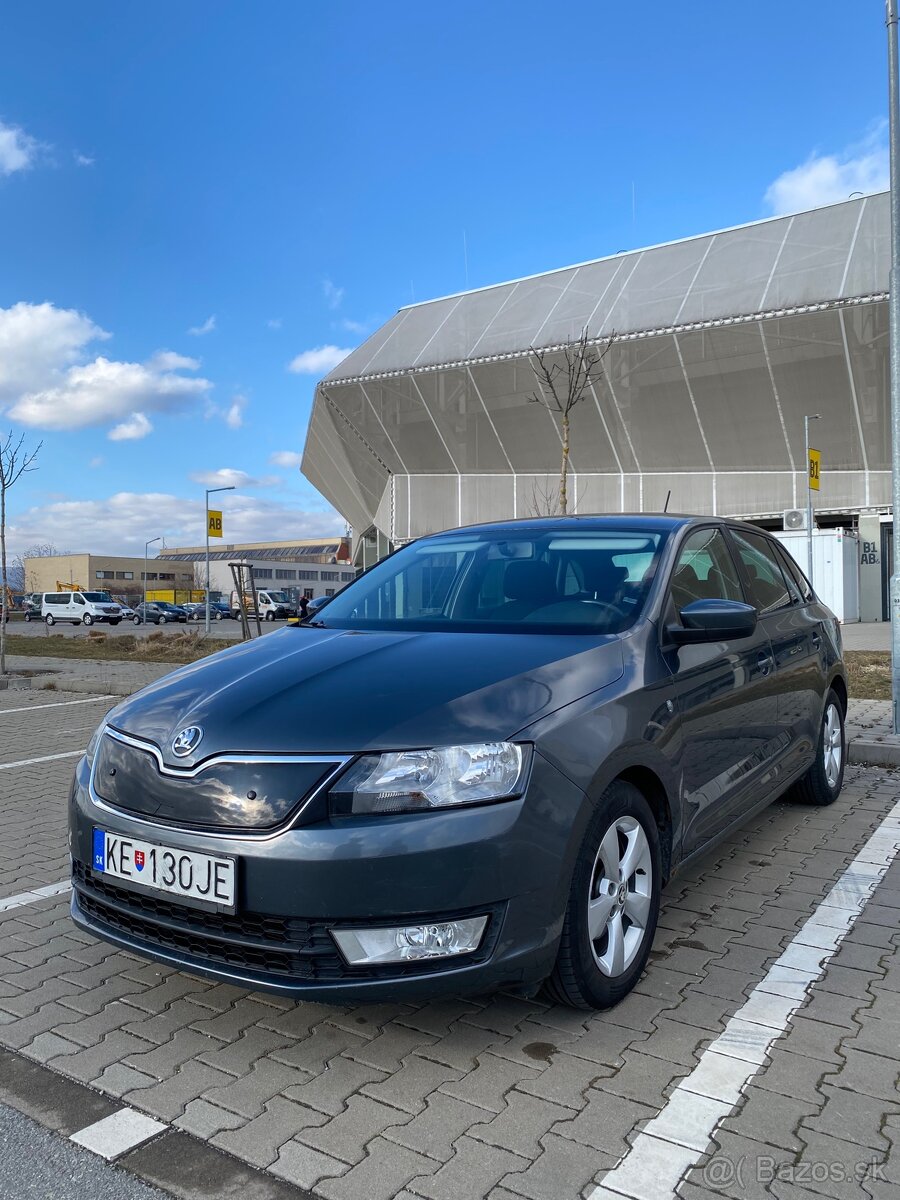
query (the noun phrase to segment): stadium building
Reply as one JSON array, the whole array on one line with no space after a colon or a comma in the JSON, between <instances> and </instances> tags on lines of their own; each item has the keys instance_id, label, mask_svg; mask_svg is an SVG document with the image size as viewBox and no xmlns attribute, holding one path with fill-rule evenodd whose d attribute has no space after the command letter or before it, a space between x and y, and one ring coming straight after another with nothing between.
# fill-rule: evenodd
<instances>
[{"instance_id":1,"label":"stadium building","mask_svg":"<svg viewBox=\"0 0 900 1200\"><path fill-rule=\"evenodd\" d=\"M815 509L819 526L858 526L862 516L869 543L878 529L879 573L889 575L890 525L882 519L890 504L888 309L890 226L888 193L880 193L821 208L614 256L404 308L333 370L317 387L301 470L354 527L354 562L367 564L397 542L460 524L534 514L558 479L562 438L548 410L528 400L535 388L530 349L560 347L587 328L592 339L615 338L605 361L605 378L572 413L569 512L647 511L668 509L747 517L780 528L787 510L803 510L807 496L803 416L816 414L811 441L822 453L822 478Z\"/></svg>"}]
</instances>

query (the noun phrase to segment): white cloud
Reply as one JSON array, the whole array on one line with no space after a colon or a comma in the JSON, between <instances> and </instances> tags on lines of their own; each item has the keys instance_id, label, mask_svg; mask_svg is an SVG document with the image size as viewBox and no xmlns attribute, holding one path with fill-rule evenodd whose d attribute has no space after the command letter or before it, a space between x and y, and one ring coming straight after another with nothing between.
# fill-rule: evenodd
<instances>
[{"instance_id":1,"label":"white cloud","mask_svg":"<svg viewBox=\"0 0 900 1200\"><path fill-rule=\"evenodd\" d=\"M168 546L202 546L205 534L204 496L185 498L166 493L121 492L111 496L85 500L56 500L11 516L9 528L10 554L52 539L55 545L84 547L100 553L143 555L148 516L152 513L154 529L165 529ZM344 534L346 525L332 508L295 508L278 501L233 493L223 498L225 535L229 543L315 537L328 538Z\"/></svg>"},{"instance_id":2,"label":"white cloud","mask_svg":"<svg viewBox=\"0 0 900 1200\"><path fill-rule=\"evenodd\" d=\"M93 457L89 462L89 467L93 469L101 467L105 464L105 460L103 456L97 456Z\"/></svg>"},{"instance_id":3,"label":"white cloud","mask_svg":"<svg viewBox=\"0 0 900 1200\"><path fill-rule=\"evenodd\" d=\"M345 330L360 335L365 334L370 326L366 323L357 321L347 318L343 318L340 322L340 327Z\"/></svg>"},{"instance_id":4,"label":"white cloud","mask_svg":"<svg viewBox=\"0 0 900 1200\"><path fill-rule=\"evenodd\" d=\"M198 359L183 355L176 352L162 350L156 352L148 361L147 366L154 370L163 371L189 370L196 371L201 365Z\"/></svg>"},{"instance_id":5,"label":"white cloud","mask_svg":"<svg viewBox=\"0 0 900 1200\"><path fill-rule=\"evenodd\" d=\"M73 157L77 166L82 167L89 167L94 165L96 160L95 158L76 152L75 152Z\"/></svg>"},{"instance_id":6,"label":"white cloud","mask_svg":"<svg viewBox=\"0 0 900 1200\"><path fill-rule=\"evenodd\" d=\"M135 429L141 424L128 423L137 414L171 411L187 408L212 388L209 380L180 373L198 369L198 361L165 350L143 363L121 362L101 356L91 359L87 350L91 343L111 336L83 314L46 303L36 305L20 302L7 309L0 308L0 410L23 425L50 430L74 429L121 422Z\"/></svg>"},{"instance_id":7,"label":"white cloud","mask_svg":"<svg viewBox=\"0 0 900 1200\"><path fill-rule=\"evenodd\" d=\"M236 430L241 428L243 424L243 411L247 402L245 397L241 395L235 395L224 416L225 424L231 429Z\"/></svg>"},{"instance_id":8,"label":"white cloud","mask_svg":"<svg viewBox=\"0 0 900 1200\"><path fill-rule=\"evenodd\" d=\"M243 470L232 468L221 468L217 470L191 473L190 477L193 481L200 484L206 488L224 487L247 488L265 488L278 485L281 481L280 477L274 476L253 477Z\"/></svg>"},{"instance_id":9,"label":"white cloud","mask_svg":"<svg viewBox=\"0 0 900 1200\"><path fill-rule=\"evenodd\" d=\"M339 308L344 296L345 289L341 287L337 287L329 278L323 281L323 293L327 304L330 309L335 309Z\"/></svg>"},{"instance_id":10,"label":"white cloud","mask_svg":"<svg viewBox=\"0 0 900 1200\"><path fill-rule=\"evenodd\" d=\"M854 192L870 193L886 189L889 183L889 158L885 135L885 126L882 121L861 142L847 148L838 154L812 154L799 166L784 172L769 186L765 194L765 203L774 215L788 214L845 200Z\"/></svg>"},{"instance_id":11,"label":"white cloud","mask_svg":"<svg viewBox=\"0 0 900 1200\"><path fill-rule=\"evenodd\" d=\"M351 349L338 347L333 345L324 345L303 352L296 356L288 365L288 370L295 373L316 375L328 373L351 353Z\"/></svg>"},{"instance_id":12,"label":"white cloud","mask_svg":"<svg viewBox=\"0 0 900 1200\"><path fill-rule=\"evenodd\" d=\"M190 327L187 332L192 336L204 336L214 331L216 327L216 316L213 314L206 319L201 325Z\"/></svg>"},{"instance_id":13,"label":"white cloud","mask_svg":"<svg viewBox=\"0 0 900 1200\"><path fill-rule=\"evenodd\" d=\"M276 451L271 454L269 461L274 465L286 468L299 468L302 461L302 455L294 451Z\"/></svg>"},{"instance_id":14,"label":"white cloud","mask_svg":"<svg viewBox=\"0 0 900 1200\"><path fill-rule=\"evenodd\" d=\"M272 330L281 330L283 323L283 319L279 317L269 319L266 323L268 328Z\"/></svg>"},{"instance_id":15,"label":"white cloud","mask_svg":"<svg viewBox=\"0 0 900 1200\"><path fill-rule=\"evenodd\" d=\"M132 440L140 440L152 432L153 428L152 424L143 412L135 412L125 421L115 426L108 434L108 438L113 441Z\"/></svg>"},{"instance_id":16,"label":"white cloud","mask_svg":"<svg viewBox=\"0 0 900 1200\"><path fill-rule=\"evenodd\" d=\"M7 176L17 171L26 170L34 164L40 147L39 143L20 128L0 121L0 175Z\"/></svg>"}]
</instances>

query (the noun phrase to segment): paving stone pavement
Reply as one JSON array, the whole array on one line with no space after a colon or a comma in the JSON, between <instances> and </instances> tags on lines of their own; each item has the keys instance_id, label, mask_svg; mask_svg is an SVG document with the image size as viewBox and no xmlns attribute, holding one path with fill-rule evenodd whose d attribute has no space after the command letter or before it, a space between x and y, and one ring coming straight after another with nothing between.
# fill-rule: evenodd
<instances>
[{"instance_id":1,"label":"paving stone pavement","mask_svg":"<svg viewBox=\"0 0 900 1200\"><path fill-rule=\"evenodd\" d=\"M558 1200L586 1196L618 1162L746 998L900 796L900 781L892 772L851 767L840 802L823 811L777 802L674 880L667 891L651 961L636 990L609 1014L594 1015L508 994L368 1006L301 1004L194 977L94 942L70 923L65 895L0 912L0 1043L329 1200ZM895 862L735 1110L721 1123L710 1151L696 1154L679 1191L686 1197L900 1197L900 862ZM64 878L66 869L64 810L73 758L0 771L0 898ZM45 710L48 694L8 693L0 697L0 763L78 749L113 700ZM11 709L33 705L36 712L13 716Z\"/></svg>"}]
</instances>

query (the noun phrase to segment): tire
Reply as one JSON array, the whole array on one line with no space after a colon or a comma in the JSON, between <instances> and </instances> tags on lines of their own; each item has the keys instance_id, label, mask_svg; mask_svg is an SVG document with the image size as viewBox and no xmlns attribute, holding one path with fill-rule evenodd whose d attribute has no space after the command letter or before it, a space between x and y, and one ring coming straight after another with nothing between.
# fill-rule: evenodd
<instances>
[{"instance_id":1,"label":"tire","mask_svg":"<svg viewBox=\"0 0 900 1200\"><path fill-rule=\"evenodd\" d=\"M55 619L52 614L47 614L45 618L45 622L48 627L55 625Z\"/></svg>"},{"instance_id":2,"label":"tire","mask_svg":"<svg viewBox=\"0 0 900 1200\"><path fill-rule=\"evenodd\" d=\"M273 612L270 611L265 614L265 621L274 621L275 617Z\"/></svg>"},{"instance_id":3,"label":"tire","mask_svg":"<svg viewBox=\"0 0 900 1200\"><path fill-rule=\"evenodd\" d=\"M217 611L215 615L215 620L220 621L223 619L223 615L221 611Z\"/></svg>"},{"instance_id":4,"label":"tire","mask_svg":"<svg viewBox=\"0 0 900 1200\"><path fill-rule=\"evenodd\" d=\"M93 616L89 613L85 613L82 618L82 622L85 626L89 626L93 625L94 621Z\"/></svg>"},{"instance_id":5,"label":"tire","mask_svg":"<svg viewBox=\"0 0 900 1200\"><path fill-rule=\"evenodd\" d=\"M584 1010L612 1008L632 990L643 972L653 942L659 910L661 878L659 835L656 820L645 798L633 785L617 779L603 793L589 825L575 866L556 964L545 988L553 1000ZM622 880L620 867L627 857L635 868L627 879ZM594 911L596 938L590 938L590 910Z\"/></svg>"},{"instance_id":6,"label":"tire","mask_svg":"<svg viewBox=\"0 0 900 1200\"><path fill-rule=\"evenodd\" d=\"M841 793L847 749L843 705L835 691L829 690L825 702L814 761L807 772L793 787L790 797L797 802L820 807L832 804Z\"/></svg>"},{"instance_id":7,"label":"tire","mask_svg":"<svg viewBox=\"0 0 900 1200\"><path fill-rule=\"evenodd\" d=\"M135 615L131 620L135 626L141 625L142 620L139 615Z\"/></svg>"},{"instance_id":8,"label":"tire","mask_svg":"<svg viewBox=\"0 0 900 1200\"><path fill-rule=\"evenodd\" d=\"M25 614L24 615L24 619L27 624L31 621L31 615L27 613Z\"/></svg>"},{"instance_id":9,"label":"tire","mask_svg":"<svg viewBox=\"0 0 900 1200\"><path fill-rule=\"evenodd\" d=\"M120 622L120 619L113 619L109 621L109 625L115 627L113 626L117 626Z\"/></svg>"},{"instance_id":10,"label":"tire","mask_svg":"<svg viewBox=\"0 0 900 1200\"><path fill-rule=\"evenodd\" d=\"M167 617L164 615L160 615L156 623L161 626L167 624Z\"/></svg>"}]
</instances>

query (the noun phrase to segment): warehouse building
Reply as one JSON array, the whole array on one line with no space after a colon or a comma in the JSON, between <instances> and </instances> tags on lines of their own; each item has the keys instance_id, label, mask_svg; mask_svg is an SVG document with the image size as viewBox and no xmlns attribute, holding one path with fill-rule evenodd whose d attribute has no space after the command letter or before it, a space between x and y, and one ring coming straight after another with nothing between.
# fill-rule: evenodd
<instances>
[{"instance_id":1,"label":"warehouse building","mask_svg":"<svg viewBox=\"0 0 900 1200\"><path fill-rule=\"evenodd\" d=\"M866 544L878 543L878 579L890 573L890 504L887 299L890 253L889 195L880 193L805 212L644 249L403 308L317 385L301 470L354 527L354 561L366 564L400 541L455 525L538 513L559 476L560 430L548 410L529 401L535 388L530 349L557 349L586 329L599 344L612 337L604 380L573 413L569 512L655 511L668 510L741 516L776 527L801 520L807 493L803 416L817 414L812 442L822 453L822 480L816 503L818 525L858 527Z\"/></svg>"},{"instance_id":2,"label":"warehouse building","mask_svg":"<svg viewBox=\"0 0 900 1200\"><path fill-rule=\"evenodd\" d=\"M250 563L258 585L310 596L329 595L353 578L355 572L350 562L350 540L338 537L283 541L228 544L210 549L210 581L213 594L229 595L232 588L230 562ZM58 589L102 590L137 600L142 593L145 562L144 557L136 558L77 553L25 559L25 592L52 592ZM167 549L147 561L147 592L175 592L177 600L188 600L190 592L202 589L205 583L205 545Z\"/></svg>"}]
</instances>

